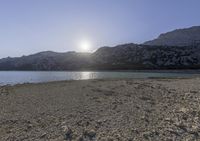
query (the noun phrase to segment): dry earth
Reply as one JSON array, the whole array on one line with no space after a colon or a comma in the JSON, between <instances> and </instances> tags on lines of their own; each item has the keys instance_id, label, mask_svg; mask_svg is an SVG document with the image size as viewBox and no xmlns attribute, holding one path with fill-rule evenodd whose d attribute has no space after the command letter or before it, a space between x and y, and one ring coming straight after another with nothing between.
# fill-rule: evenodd
<instances>
[{"instance_id":1,"label":"dry earth","mask_svg":"<svg viewBox=\"0 0 200 141\"><path fill-rule=\"evenodd\" d=\"M191 141L200 140L200 78L194 78L190 79L132 79L110 80L96 80L68 81L36 84L25 84L13 86L6 86L0 87L0 140L3 141L61 141L65 140L84 141L135 141L133 140L141 141L145 140L158 141Z\"/></svg>"}]
</instances>

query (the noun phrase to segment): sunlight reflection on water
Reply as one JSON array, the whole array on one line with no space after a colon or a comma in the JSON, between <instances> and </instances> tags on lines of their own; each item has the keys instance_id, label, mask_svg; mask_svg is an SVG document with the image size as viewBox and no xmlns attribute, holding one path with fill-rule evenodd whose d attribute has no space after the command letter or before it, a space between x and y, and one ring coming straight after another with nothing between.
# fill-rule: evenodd
<instances>
[{"instance_id":1,"label":"sunlight reflection on water","mask_svg":"<svg viewBox=\"0 0 200 141\"><path fill-rule=\"evenodd\" d=\"M80 73L80 78L78 79L94 79L94 75L93 72L80 72L79 75Z\"/></svg>"}]
</instances>

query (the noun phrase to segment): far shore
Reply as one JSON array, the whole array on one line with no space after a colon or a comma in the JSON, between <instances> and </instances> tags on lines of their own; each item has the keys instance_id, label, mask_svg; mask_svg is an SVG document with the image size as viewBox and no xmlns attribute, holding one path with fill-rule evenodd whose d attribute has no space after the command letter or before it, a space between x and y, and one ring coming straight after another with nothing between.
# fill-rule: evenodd
<instances>
[{"instance_id":1,"label":"far shore","mask_svg":"<svg viewBox=\"0 0 200 141\"><path fill-rule=\"evenodd\" d=\"M81 70L0 70L0 72L16 72L14 71L19 72L153 72L151 73L156 72L178 72L183 73L187 72L194 73L192 72L196 73L199 72L200 74L200 69L85 69Z\"/></svg>"}]
</instances>

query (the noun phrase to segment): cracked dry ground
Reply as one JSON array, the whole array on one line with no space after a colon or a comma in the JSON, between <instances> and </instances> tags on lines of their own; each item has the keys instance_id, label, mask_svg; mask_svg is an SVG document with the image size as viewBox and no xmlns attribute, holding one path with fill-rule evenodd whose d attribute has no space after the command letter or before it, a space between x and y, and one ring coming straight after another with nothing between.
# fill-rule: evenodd
<instances>
[{"instance_id":1,"label":"cracked dry ground","mask_svg":"<svg viewBox=\"0 0 200 141\"><path fill-rule=\"evenodd\" d=\"M5 86L0 88L0 141L40 141L60 141L64 140L85 141L132 141L136 140L141 141L145 140L158 141L171 141L175 140L180 141L184 140L191 141L200 140L200 78L195 78L191 79L139 79L103 80L94 80L72 81L57 82L38 84L25 84L13 86Z\"/></svg>"}]
</instances>

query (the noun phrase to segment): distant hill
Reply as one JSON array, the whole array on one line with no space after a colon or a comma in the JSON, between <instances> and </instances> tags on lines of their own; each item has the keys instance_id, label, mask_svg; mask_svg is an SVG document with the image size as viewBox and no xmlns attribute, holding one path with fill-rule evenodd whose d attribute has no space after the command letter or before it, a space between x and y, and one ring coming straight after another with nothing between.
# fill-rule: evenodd
<instances>
[{"instance_id":1,"label":"distant hill","mask_svg":"<svg viewBox=\"0 0 200 141\"><path fill-rule=\"evenodd\" d=\"M200 47L190 47L192 46L184 47L178 47L152 46L132 44L123 44L125 45L120 45L113 47L105 47L99 48L96 52L92 53L80 53L72 52L62 53L58 53L47 51L49 52L43 52L27 56L20 57L16 58L8 58L0 59L0 70L116 70L139 69L200 69Z\"/></svg>"},{"instance_id":2,"label":"distant hill","mask_svg":"<svg viewBox=\"0 0 200 141\"><path fill-rule=\"evenodd\" d=\"M195 46L200 45L200 26L194 26L192 27L183 29L179 29L169 32L161 34L159 37L153 40L145 42L144 44L147 45L151 45L168 46Z\"/></svg>"},{"instance_id":3,"label":"distant hill","mask_svg":"<svg viewBox=\"0 0 200 141\"><path fill-rule=\"evenodd\" d=\"M63 53L59 53L48 51L44 52L42 52L35 54L27 56L18 57L14 58L9 58L0 59L0 70L72 70L87 67L88 57L90 57L90 54L88 53L81 53L71 52Z\"/></svg>"}]
</instances>

